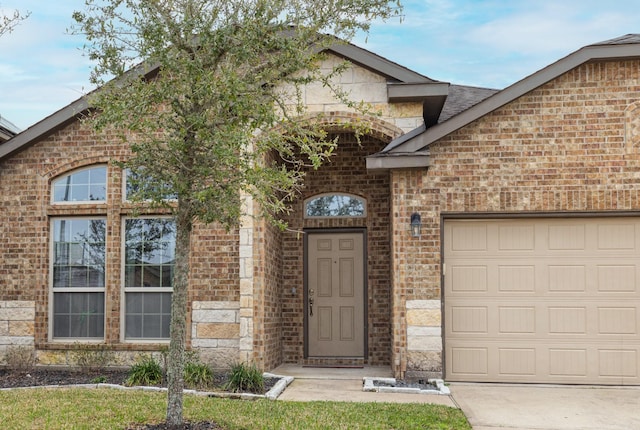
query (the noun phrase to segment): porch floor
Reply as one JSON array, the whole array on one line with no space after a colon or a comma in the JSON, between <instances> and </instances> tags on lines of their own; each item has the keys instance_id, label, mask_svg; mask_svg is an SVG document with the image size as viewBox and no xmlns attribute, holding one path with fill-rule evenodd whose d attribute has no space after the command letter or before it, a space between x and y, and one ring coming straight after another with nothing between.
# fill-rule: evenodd
<instances>
[{"instance_id":1,"label":"porch floor","mask_svg":"<svg viewBox=\"0 0 640 430\"><path fill-rule=\"evenodd\" d=\"M362 377L394 377L390 366L371 366L365 365L361 368L353 367L317 367L295 364L283 364L268 372L276 375L291 376L297 379L319 379L342 380L358 380L362 381Z\"/></svg>"},{"instance_id":2,"label":"porch floor","mask_svg":"<svg viewBox=\"0 0 640 430\"><path fill-rule=\"evenodd\" d=\"M391 368L386 366L366 366L358 368L305 367L295 364L284 364L270 371L269 373L285 376L291 376L296 378L277 399L284 401L328 401L351 402L381 402L404 403L428 403L445 405L451 407L457 407L448 395L418 394L367 392L363 392L363 377L393 377Z\"/></svg>"}]
</instances>

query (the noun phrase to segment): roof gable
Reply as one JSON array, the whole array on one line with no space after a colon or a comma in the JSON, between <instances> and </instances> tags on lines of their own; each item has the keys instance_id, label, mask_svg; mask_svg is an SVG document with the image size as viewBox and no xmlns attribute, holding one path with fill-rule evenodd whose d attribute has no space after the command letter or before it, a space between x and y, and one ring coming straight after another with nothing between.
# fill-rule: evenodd
<instances>
[{"instance_id":1,"label":"roof gable","mask_svg":"<svg viewBox=\"0 0 640 430\"><path fill-rule=\"evenodd\" d=\"M342 58L387 78L387 91L389 102L422 101L424 106L424 119L426 123L433 124L437 122L448 94L449 83L436 81L362 48L349 43L336 43L327 50ZM32 126L0 146L0 161L26 148L72 122L78 120L80 116L88 110L89 106L86 97L80 98ZM152 76L157 73L159 67L155 66L148 70L138 67L132 69L127 73L143 73L147 76Z\"/></svg>"},{"instance_id":2,"label":"roof gable","mask_svg":"<svg viewBox=\"0 0 640 430\"><path fill-rule=\"evenodd\" d=\"M420 132L411 134L410 138L401 137L392 142L378 154L371 156L367 161L367 167L373 169L403 167L397 159L400 155L404 158L415 156L422 158L422 167L428 166L428 148L431 144L453 132L492 112L510 102L583 64L592 61L602 61L622 59L640 58L640 34L631 34L584 47L531 75L496 93L466 110L430 128L425 128ZM394 162L385 162L383 158L393 156ZM416 161L407 162L407 166L416 167Z\"/></svg>"}]
</instances>

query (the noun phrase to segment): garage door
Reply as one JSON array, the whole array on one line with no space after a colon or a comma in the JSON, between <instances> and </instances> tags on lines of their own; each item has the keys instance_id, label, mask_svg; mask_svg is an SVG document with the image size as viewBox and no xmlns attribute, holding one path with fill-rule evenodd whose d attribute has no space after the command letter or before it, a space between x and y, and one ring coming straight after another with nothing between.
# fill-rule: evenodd
<instances>
[{"instance_id":1,"label":"garage door","mask_svg":"<svg viewBox=\"0 0 640 430\"><path fill-rule=\"evenodd\" d=\"M524 382L550 383L640 385L640 364L640 218L581 218L565 219L545 218L540 219L490 220L446 220L444 226L444 317L446 378L451 381Z\"/></svg>"}]
</instances>

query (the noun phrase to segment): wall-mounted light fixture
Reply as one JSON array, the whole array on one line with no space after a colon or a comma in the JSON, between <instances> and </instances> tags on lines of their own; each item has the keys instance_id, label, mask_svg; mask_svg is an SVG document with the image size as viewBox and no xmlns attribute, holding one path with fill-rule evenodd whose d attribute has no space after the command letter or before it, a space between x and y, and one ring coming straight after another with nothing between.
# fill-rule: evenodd
<instances>
[{"instance_id":1,"label":"wall-mounted light fixture","mask_svg":"<svg viewBox=\"0 0 640 430\"><path fill-rule=\"evenodd\" d=\"M411 235L413 237L420 237L421 233L421 218L420 214L416 212L411 215L410 223Z\"/></svg>"}]
</instances>

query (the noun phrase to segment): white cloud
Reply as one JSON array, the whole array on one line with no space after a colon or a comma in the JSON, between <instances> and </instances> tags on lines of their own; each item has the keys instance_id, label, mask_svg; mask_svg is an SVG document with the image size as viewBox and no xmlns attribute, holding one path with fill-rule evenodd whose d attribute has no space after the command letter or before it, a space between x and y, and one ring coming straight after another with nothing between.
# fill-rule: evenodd
<instances>
[{"instance_id":1,"label":"white cloud","mask_svg":"<svg viewBox=\"0 0 640 430\"><path fill-rule=\"evenodd\" d=\"M380 55L434 79L461 84L501 88L511 84L586 45L626 34L640 32L640 8L635 0L619 0L613 1L591 0L571 1L543 0L404 0L405 16L401 24L398 19L372 23L371 33L366 44L364 37L356 38L355 43ZM12 33L0 39L0 114L23 128L36 122L68 104L90 89L88 82L90 67L88 59L81 55L82 37L64 34L73 23L71 16L74 10L83 8L82 0L0 0L4 10L30 10L33 14Z\"/></svg>"}]
</instances>

